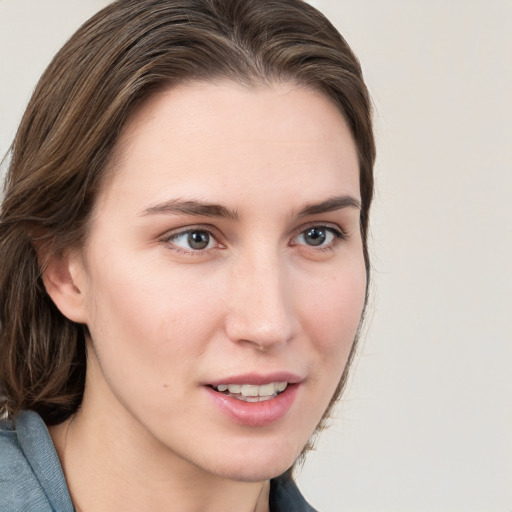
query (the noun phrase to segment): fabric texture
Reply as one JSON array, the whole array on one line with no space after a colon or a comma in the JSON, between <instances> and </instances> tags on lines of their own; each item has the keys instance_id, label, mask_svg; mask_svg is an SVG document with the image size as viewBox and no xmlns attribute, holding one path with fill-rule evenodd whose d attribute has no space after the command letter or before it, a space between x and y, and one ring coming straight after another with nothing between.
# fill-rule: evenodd
<instances>
[{"instance_id":1,"label":"fabric texture","mask_svg":"<svg viewBox=\"0 0 512 512\"><path fill-rule=\"evenodd\" d=\"M72 503L57 453L45 424L37 412L25 411L18 415L14 430L8 421L0 422L0 511L5 512L75 512ZM269 503L271 512L316 512L304 499L294 482L288 478L283 476L272 480Z\"/></svg>"},{"instance_id":2,"label":"fabric texture","mask_svg":"<svg viewBox=\"0 0 512 512\"><path fill-rule=\"evenodd\" d=\"M46 426L38 414L30 411L24 411L18 415L14 431L8 422L4 421L0 426L0 510L7 512L75 512L71 501L58 456Z\"/></svg>"}]
</instances>

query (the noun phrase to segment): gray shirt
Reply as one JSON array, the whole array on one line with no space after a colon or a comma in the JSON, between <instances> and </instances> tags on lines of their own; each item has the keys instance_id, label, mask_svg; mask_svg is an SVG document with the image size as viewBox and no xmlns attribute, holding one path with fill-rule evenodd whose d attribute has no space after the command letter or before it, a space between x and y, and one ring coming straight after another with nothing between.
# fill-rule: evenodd
<instances>
[{"instance_id":1,"label":"gray shirt","mask_svg":"<svg viewBox=\"0 0 512 512\"><path fill-rule=\"evenodd\" d=\"M0 422L0 511L5 512L74 512L74 510L57 453L45 424L37 413L30 411L23 411L17 416L15 430L8 421ZM272 480L269 503L272 512L315 512L304 499L293 481L289 478L282 476Z\"/></svg>"}]
</instances>

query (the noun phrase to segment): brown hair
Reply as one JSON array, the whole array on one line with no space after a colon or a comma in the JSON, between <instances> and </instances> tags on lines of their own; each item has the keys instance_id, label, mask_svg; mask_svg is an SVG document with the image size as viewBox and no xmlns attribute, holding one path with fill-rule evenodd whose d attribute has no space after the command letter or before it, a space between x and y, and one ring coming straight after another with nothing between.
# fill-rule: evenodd
<instances>
[{"instance_id":1,"label":"brown hair","mask_svg":"<svg viewBox=\"0 0 512 512\"><path fill-rule=\"evenodd\" d=\"M84 24L57 54L41 78L29 103L11 148L12 156L5 183L5 195L0 216L0 413L13 417L21 409L35 409L49 425L62 422L79 407L83 394L86 365L85 338L88 329L65 318L49 298L41 278L42 265L34 248L46 245L48 251L56 255L66 247L80 246L87 233L88 220L110 156L122 129L136 108L156 90L190 80L229 79L248 84L292 82L323 92L338 106L348 122L358 150L360 167L361 217L360 221L367 275L370 267L367 246L368 215L373 193L373 169L375 150L371 120L371 105L358 61L343 38L322 14L300 0L118 0L105 8ZM333 402L339 396L346 379L345 370Z\"/></svg>"}]
</instances>

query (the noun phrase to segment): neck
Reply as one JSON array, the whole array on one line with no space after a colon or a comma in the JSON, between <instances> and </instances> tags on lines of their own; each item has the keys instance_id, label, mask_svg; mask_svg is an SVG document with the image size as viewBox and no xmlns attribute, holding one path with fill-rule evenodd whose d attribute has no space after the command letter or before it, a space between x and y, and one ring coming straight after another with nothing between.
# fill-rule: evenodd
<instances>
[{"instance_id":1,"label":"neck","mask_svg":"<svg viewBox=\"0 0 512 512\"><path fill-rule=\"evenodd\" d=\"M126 411L108 409L96 406L86 392L81 410L62 424L50 428L50 433L57 450L75 509L79 512L122 510L126 512L145 510L172 512L215 512L220 510L228 512L268 512L269 482L244 482L222 477L208 472L172 453L158 442L143 428L134 428Z\"/></svg>"}]
</instances>

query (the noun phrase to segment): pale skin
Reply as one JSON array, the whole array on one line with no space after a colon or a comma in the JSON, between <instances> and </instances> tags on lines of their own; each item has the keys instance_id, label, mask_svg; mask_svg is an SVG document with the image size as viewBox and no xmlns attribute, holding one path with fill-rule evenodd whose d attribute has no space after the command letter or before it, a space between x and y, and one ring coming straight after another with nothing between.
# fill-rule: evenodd
<instances>
[{"instance_id":1,"label":"pale skin","mask_svg":"<svg viewBox=\"0 0 512 512\"><path fill-rule=\"evenodd\" d=\"M347 124L338 109L323 94L291 84L247 87L226 82L187 84L163 91L149 99L129 122L120 139L108 178L99 193L85 246L51 259L44 275L46 289L64 315L89 327L86 387L82 407L70 420L50 429L77 510L96 511L268 512L269 480L291 466L322 418L345 366L363 311L366 279L359 223L359 169L356 149ZM214 401L219 393L211 386L249 374L260 382L296 379L279 399L295 393L284 412L260 425L258 414L250 425L234 419Z\"/></svg>"}]
</instances>

